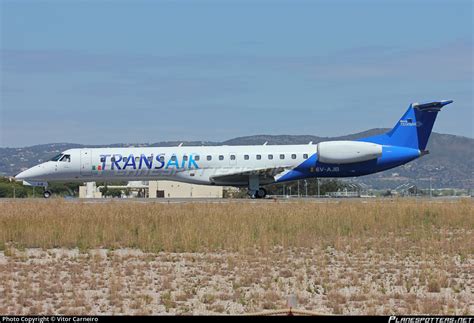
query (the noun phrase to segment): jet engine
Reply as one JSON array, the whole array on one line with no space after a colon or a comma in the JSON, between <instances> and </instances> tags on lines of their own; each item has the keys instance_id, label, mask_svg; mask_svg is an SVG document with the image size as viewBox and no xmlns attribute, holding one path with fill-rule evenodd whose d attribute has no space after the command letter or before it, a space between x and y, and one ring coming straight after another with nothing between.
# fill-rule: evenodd
<instances>
[{"instance_id":1,"label":"jet engine","mask_svg":"<svg viewBox=\"0 0 474 323\"><path fill-rule=\"evenodd\" d=\"M330 164L347 164L367 161L375 159L382 155L382 145L372 143L355 141L329 141L319 143L317 146L318 157L320 162Z\"/></svg>"}]
</instances>

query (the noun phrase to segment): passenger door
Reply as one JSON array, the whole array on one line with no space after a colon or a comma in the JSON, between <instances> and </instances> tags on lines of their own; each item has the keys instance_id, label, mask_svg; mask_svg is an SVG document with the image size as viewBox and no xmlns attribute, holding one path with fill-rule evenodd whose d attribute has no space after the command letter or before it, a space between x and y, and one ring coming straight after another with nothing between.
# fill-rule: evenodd
<instances>
[{"instance_id":1,"label":"passenger door","mask_svg":"<svg viewBox=\"0 0 474 323\"><path fill-rule=\"evenodd\" d=\"M86 176L91 176L92 174L92 153L90 149L81 149L80 154L80 171L81 175Z\"/></svg>"}]
</instances>

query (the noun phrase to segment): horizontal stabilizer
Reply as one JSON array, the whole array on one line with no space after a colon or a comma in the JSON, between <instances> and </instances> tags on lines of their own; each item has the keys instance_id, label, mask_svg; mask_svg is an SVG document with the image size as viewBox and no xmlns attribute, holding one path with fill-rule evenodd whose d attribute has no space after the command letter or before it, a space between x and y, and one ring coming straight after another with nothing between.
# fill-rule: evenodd
<instances>
[{"instance_id":1,"label":"horizontal stabilizer","mask_svg":"<svg viewBox=\"0 0 474 323\"><path fill-rule=\"evenodd\" d=\"M443 107L448 104L453 103L453 100L441 100L443 101L438 101L426 103L414 103L413 102L412 107L422 111L429 110L436 110L438 111Z\"/></svg>"}]
</instances>

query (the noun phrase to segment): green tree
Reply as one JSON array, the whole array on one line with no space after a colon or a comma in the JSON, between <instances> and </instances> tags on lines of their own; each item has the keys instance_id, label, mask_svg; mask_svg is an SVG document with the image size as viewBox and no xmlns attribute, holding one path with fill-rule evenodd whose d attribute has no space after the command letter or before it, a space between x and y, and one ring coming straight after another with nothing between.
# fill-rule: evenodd
<instances>
[{"instance_id":1,"label":"green tree","mask_svg":"<svg viewBox=\"0 0 474 323\"><path fill-rule=\"evenodd\" d=\"M0 183L0 198L5 198L10 197L10 190L4 183Z\"/></svg>"}]
</instances>

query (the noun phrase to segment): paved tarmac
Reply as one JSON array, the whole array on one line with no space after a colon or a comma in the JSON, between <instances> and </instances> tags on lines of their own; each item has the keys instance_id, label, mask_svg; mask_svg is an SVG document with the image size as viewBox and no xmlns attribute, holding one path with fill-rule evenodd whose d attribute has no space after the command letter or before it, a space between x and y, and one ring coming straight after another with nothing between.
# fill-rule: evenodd
<instances>
[{"instance_id":1,"label":"paved tarmac","mask_svg":"<svg viewBox=\"0 0 474 323\"><path fill-rule=\"evenodd\" d=\"M300 197L296 196L292 197L276 196L274 197L268 197L264 199L258 199L242 198L238 199L224 198L157 198L153 199L145 198L110 198L88 199L81 199L74 197L53 197L49 199L45 199L40 197L36 198L0 198L0 203L11 202L21 203L35 201L35 202L44 203L56 201L64 201L74 203L159 203L169 204L192 203L214 203L218 204L235 203L251 203L255 204L270 203L293 203L297 202L318 203L335 203L354 202L367 203L380 201L391 202L395 202L401 200L410 200L429 201L435 203L455 202L464 199L471 200L473 197L438 197L434 198L426 197L414 197L392 198L388 197L384 198L369 198L365 197L359 198L354 198Z\"/></svg>"}]
</instances>

